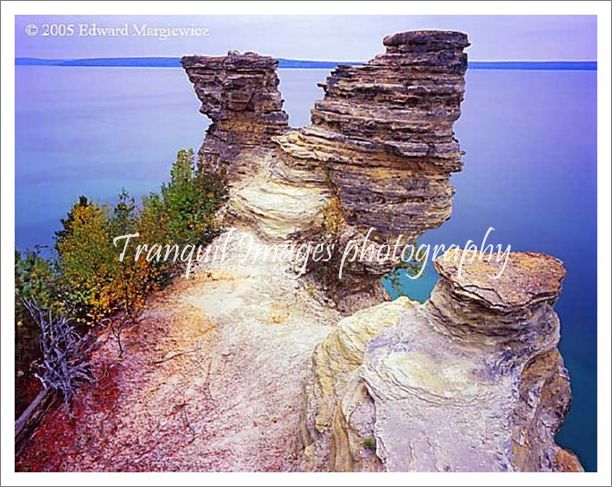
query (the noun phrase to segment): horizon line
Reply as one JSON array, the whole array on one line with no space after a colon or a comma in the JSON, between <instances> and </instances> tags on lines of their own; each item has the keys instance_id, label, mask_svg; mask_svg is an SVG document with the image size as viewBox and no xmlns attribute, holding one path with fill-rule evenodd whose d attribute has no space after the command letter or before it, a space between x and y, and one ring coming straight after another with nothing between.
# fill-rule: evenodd
<instances>
[{"instance_id":1,"label":"horizon line","mask_svg":"<svg viewBox=\"0 0 612 487\"><path fill-rule=\"evenodd\" d=\"M14 60L32 59L32 60L64 62L115 59L121 60L130 59L180 59L185 56L200 56L200 54L186 54L184 55L157 55L135 56L106 56L86 57L64 58L45 58L30 56L16 56ZM569 63L597 63L597 59L582 59L578 60L574 59L471 59L467 62L492 62L499 63L503 62L540 63L550 62ZM329 63L347 63L354 64L368 62L355 60L349 61L340 61L333 59L307 59L280 57L265 55L280 60ZM226 54L201 54L203 56L223 56Z\"/></svg>"},{"instance_id":2,"label":"horizon line","mask_svg":"<svg viewBox=\"0 0 612 487\"><path fill-rule=\"evenodd\" d=\"M15 57L15 66L77 67L126 68L171 68L175 69L181 68L180 57L170 56L142 56L138 57L108 57L86 58L60 59L25 57ZM533 60L505 60L501 61L485 60L472 60L467 63L467 69L479 70L570 71L597 71L598 65L597 61L547 60L543 61ZM278 69L334 69L341 65L354 66L365 65L364 61L329 61L279 58L275 58L278 62Z\"/></svg>"}]
</instances>

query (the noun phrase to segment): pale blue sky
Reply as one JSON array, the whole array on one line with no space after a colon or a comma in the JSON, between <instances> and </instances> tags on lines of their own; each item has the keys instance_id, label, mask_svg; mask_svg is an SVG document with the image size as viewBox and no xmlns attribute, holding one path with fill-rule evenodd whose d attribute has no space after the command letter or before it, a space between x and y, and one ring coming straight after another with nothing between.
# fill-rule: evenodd
<instances>
[{"instance_id":1,"label":"pale blue sky","mask_svg":"<svg viewBox=\"0 0 612 487\"><path fill-rule=\"evenodd\" d=\"M429 28L460 30L468 34L472 45L469 50L470 60L596 60L596 16L311 16L18 16L16 22L16 57L66 58L157 56L178 56L186 54L224 54L230 49L249 50L278 57L299 59L344 60L366 60L383 50L381 42L384 35L400 31ZM181 37L164 40L139 37L42 37L40 28L43 23L96 24L100 26L120 26L126 23L139 25L187 27L191 25L204 26L209 29L209 37ZM39 27L36 37L26 35L25 26L33 23Z\"/></svg>"}]
</instances>

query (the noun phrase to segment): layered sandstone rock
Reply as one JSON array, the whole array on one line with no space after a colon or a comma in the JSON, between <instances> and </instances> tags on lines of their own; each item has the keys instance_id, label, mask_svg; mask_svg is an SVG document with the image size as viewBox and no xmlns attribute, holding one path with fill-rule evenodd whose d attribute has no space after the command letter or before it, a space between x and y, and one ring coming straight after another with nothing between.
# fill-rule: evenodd
<instances>
[{"instance_id":1,"label":"layered sandstone rock","mask_svg":"<svg viewBox=\"0 0 612 487\"><path fill-rule=\"evenodd\" d=\"M248 173L253 162L241 157L246 149L260 149L273 146L272 137L282 134L288 128L288 116L282 109L283 100L278 89L279 81L276 72L278 63L275 59L250 52L242 54L231 50L227 56L186 56L181 59L181 63L194 87L197 95L202 104L200 111L212 120L200 151L204 162L216 167L226 167L230 181L243 173Z\"/></svg>"},{"instance_id":2,"label":"layered sandstone rock","mask_svg":"<svg viewBox=\"0 0 612 487\"><path fill-rule=\"evenodd\" d=\"M437 226L450 217L453 189L449 181L450 173L461 169L461 152L453 134L453 123L460 115L459 105L463 97L467 39L464 33L439 31L419 31L390 35L383 40L387 51L362 66L339 66L322 85L326 95L312 109L312 125L293 131L287 131L287 116L282 109L275 59L251 53L242 54L232 53L222 57L199 56L183 57L182 62L202 104L201 111L213 120L200 151L205 163L226 168L231 185L243 180L249 189L235 191L231 214L254 225L263 237L286 238L303 230L309 236L321 221L322 213L335 195L340 203L344 223L338 233L338 248L358 239L373 227L372 239L380 241L394 240L401 234L406 242L415 239L428 229ZM362 266L350 266L351 274L379 276L394 268L394 261L380 265L370 262ZM288 209L301 199L306 210L299 215L278 208L287 201L286 194L291 194ZM277 150L270 150L275 141Z\"/></svg>"},{"instance_id":3,"label":"layered sandstone rock","mask_svg":"<svg viewBox=\"0 0 612 487\"><path fill-rule=\"evenodd\" d=\"M460 104L463 98L467 56L462 50L469 45L466 34L458 32L432 31L415 31L386 36L383 42L387 51L362 66L338 66L321 86L325 92L324 99L315 103L311 125L277 138L283 162L277 172L287 180L314 185L330 185L340 200L348 222L362 232L374 227L378 239L395 239L400 233L408 239L415 239L427 230L436 227L450 217L453 189L449 181L450 173L461 169L461 151L453 133L453 123L460 117Z\"/></svg>"},{"instance_id":4,"label":"layered sandstone rock","mask_svg":"<svg viewBox=\"0 0 612 487\"><path fill-rule=\"evenodd\" d=\"M276 71L278 63L275 59L253 53L229 52L227 56L184 56L181 61L202 105L200 111L212 120L199 153L204 164L225 170L231 190L227 212L228 223L251 227L262 238L269 241L282 241L297 233L318 226L322 212L328 203L329 191L322 187L309 187L298 184L290 184L274 175L271 169L276 163L276 145L272 139L288 129L288 116L282 109L283 100L278 89L279 80Z\"/></svg>"},{"instance_id":5,"label":"layered sandstone rock","mask_svg":"<svg viewBox=\"0 0 612 487\"><path fill-rule=\"evenodd\" d=\"M435 264L441 277L429 301L422 304L403 298L362 310L346 318L315 348L311 378L307 379L300 433L301 469L314 470L470 471L475 470L580 470L579 460L553 442L570 402L569 380L558 351L559 323L553 308L565 272L560 261L540 254L514 253L500 279L493 279L500 265L476 260L459 267L459 256L452 253ZM461 152L452 132L463 96L467 37L457 32L418 31L385 37L386 52L360 67L339 66L324 83L325 96L312 110L312 125L288 132L273 59L253 54L183 58L183 63L202 103L202 109L213 121L200 152L205 163L226 168L232 186L228 211L233 226L245 226L266 241L277 242L328 231L332 225L339 248L373 228L374 248L402 234L410 241L450 217L453 190L449 181L450 173L461 169ZM389 268L365 263L346 267L346 310L355 309L384 298L374 291L376 279ZM328 218L331 205L339 218Z\"/></svg>"},{"instance_id":6,"label":"layered sandstone rock","mask_svg":"<svg viewBox=\"0 0 612 487\"><path fill-rule=\"evenodd\" d=\"M247 154L252 155L257 165L256 172L249 177L238 183L234 183L228 208L228 213L235 225L242 226L249 226L264 240L281 244L290 240L293 236L310 231L310 233L317 231L321 224L322 215L329 202L328 192L323 188L303 186L288 183L273 177L270 173L270 166L275 162L274 153L257 154L250 150Z\"/></svg>"},{"instance_id":7,"label":"layered sandstone rock","mask_svg":"<svg viewBox=\"0 0 612 487\"><path fill-rule=\"evenodd\" d=\"M81 442L62 436L64 455L52 455L47 471L58 458L63 470L272 470L505 471L581 470L577 457L555 445L554 437L570 405L569 379L558 350L559 320L553 308L565 271L560 261L541 254L514 252L499 279L500 264L470 259L461 266L462 253L450 252L435 264L441 277L428 301L421 304L404 297L365 309L338 321L340 314L317 300L313 291L284 263L253 259L253 255L275 255L271 242L284 241L318 226L331 227L328 203L338 201L345 237L373 226L384 239L401 233L412 239L450 216L452 191L448 175L461 167L460 151L452 130L463 94L466 36L462 33L419 31L385 37L386 53L359 67L340 66L324 83L325 98L314 106L310 127L286 133L287 117L283 111L273 59L250 53L186 57L181 59L211 124L200 152L204 163L227 169L232 185L228 210L234 227L247 226L228 246L229 259L205 264L194 283L181 285L152 308L145 320L150 336L118 367L109 384L119 390L116 414L81 407L81 429L99 432L102 420L108 435L93 434L94 455L84 455ZM373 280L344 280L353 299L362 307L381 269L366 266L361 271ZM116 356L114 343L106 342L98 351L98 364ZM294 464L294 442L299 421L301 465ZM144 363L153 367L138 388ZM56 427L45 437L57 448ZM299 418L302 381L305 385L303 410ZM145 430L144 444L132 440ZM312 353L312 371L304 366ZM115 425L116 417L130 420Z\"/></svg>"},{"instance_id":8,"label":"layered sandstone rock","mask_svg":"<svg viewBox=\"0 0 612 487\"><path fill-rule=\"evenodd\" d=\"M313 357L313 376L308 385L301 437L303 446L303 467L313 470L464 471L535 471L580 470L580 464L572 454L559 448L554 441L554 435L561 425L571 400L568 376L556 347L559 339L559 320L553 309L565 272L561 262L549 256L531 253L512 253L506 269L498 280L491 277L500 271L500 264L477 260L464 264L459 273L460 252L449 252L435 263L441 278L428 301L422 304L403 298L358 313L344 320L317 348Z\"/></svg>"}]
</instances>

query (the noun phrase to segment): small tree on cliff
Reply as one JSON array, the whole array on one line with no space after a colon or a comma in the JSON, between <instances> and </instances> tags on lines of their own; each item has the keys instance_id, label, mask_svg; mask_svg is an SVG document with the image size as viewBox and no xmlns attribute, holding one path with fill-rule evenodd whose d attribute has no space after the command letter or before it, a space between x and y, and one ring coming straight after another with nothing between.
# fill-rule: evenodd
<instances>
[{"instance_id":1,"label":"small tree on cliff","mask_svg":"<svg viewBox=\"0 0 612 487\"><path fill-rule=\"evenodd\" d=\"M62 222L63 229L56 233L56 246L64 293L63 297L70 314L80 323L95 324L102 318L114 311L114 306L117 300L117 291L113 285L113 277L117 270L117 261L110 238L111 232L108 208L89 201L82 195Z\"/></svg>"},{"instance_id":2,"label":"small tree on cliff","mask_svg":"<svg viewBox=\"0 0 612 487\"><path fill-rule=\"evenodd\" d=\"M225 195L225 187L219 180L219 174L196 167L193 149L179 151L171 170L171 178L169 183L161 186L161 197L169 225L168 234L174 243L190 243L195 244L207 242L218 230L214 214Z\"/></svg>"}]
</instances>

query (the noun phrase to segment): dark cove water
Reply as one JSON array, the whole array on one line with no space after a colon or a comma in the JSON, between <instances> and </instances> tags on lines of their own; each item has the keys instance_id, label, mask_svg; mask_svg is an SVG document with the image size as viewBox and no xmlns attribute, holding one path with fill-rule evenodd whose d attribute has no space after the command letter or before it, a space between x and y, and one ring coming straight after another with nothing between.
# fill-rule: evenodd
<instances>
[{"instance_id":1,"label":"dark cove water","mask_svg":"<svg viewBox=\"0 0 612 487\"><path fill-rule=\"evenodd\" d=\"M452 177L457 190L452 219L424 236L420 242L464 245L467 240L481 241L488 227L495 227L489 241L512 245L512 249L545 252L564 260L568 274L556 308L561 318L562 334L561 349L572 379L573 405L557 441L577 453L587 470L596 470L596 229L596 71L474 70L468 71L466 97L456 131L465 153L463 171ZM101 202L113 200L123 186L136 196L157 189L166 178L178 148L199 147L208 121L198 113L199 102L181 69L17 66L16 75L16 243L19 250L51 242L60 220L81 193ZM315 83L324 79L328 70L308 69L280 69L281 87L292 127L307 124L312 103L322 95ZM403 277L401 291L417 299L426 299L437 278L430 265L425 276L415 282Z\"/></svg>"}]
</instances>

